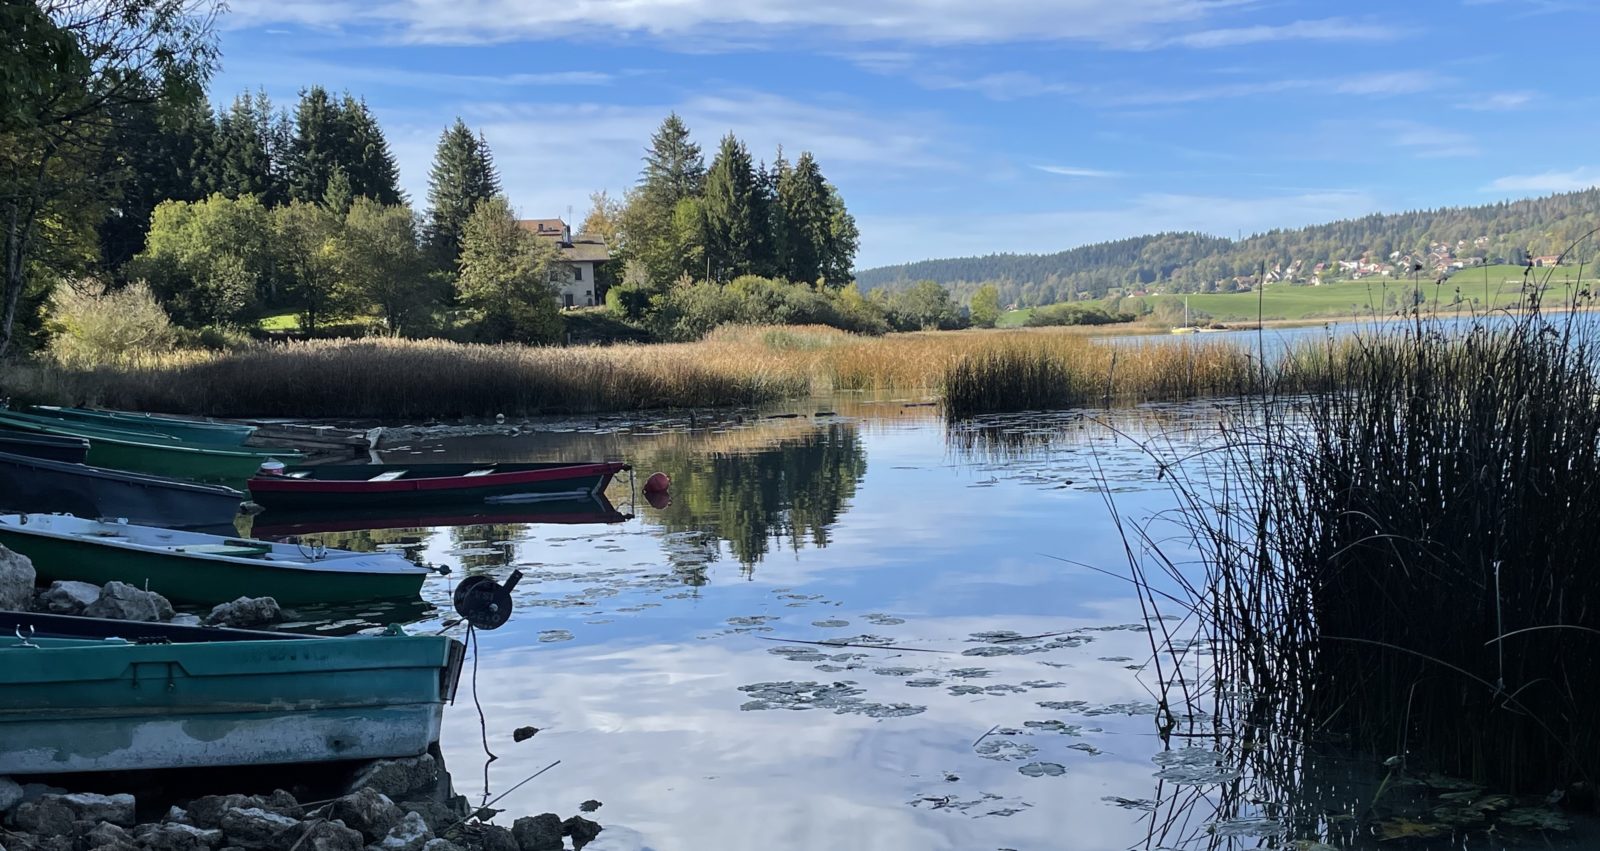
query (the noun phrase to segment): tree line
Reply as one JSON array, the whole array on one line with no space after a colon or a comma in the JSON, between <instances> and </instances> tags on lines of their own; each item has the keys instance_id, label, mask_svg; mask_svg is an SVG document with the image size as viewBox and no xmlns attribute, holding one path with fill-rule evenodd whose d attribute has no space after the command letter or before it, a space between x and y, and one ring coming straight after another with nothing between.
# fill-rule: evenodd
<instances>
[{"instance_id":1,"label":"tree line","mask_svg":"<svg viewBox=\"0 0 1600 851\"><path fill-rule=\"evenodd\" d=\"M857 280L862 289L902 288L920 280L933 280L948 286L964 302L984 283L994 283L1004 304L1035 306L1107 295L1111 289L1160 285L1175 292L1199 292L1228 286L1236 278L1259 279L1264 270L1285 269L1297 261L1307 277L1316 263L1335 264L1341 260L1387 261L1392 253L1425 258L1433 245L1446 244L1460 257L1480 257L1490 262L1524 263L1531 256L1560 254L1576 243L1569 261L1591 263L1600 257L1600 245L1584 236L1600 225L1600 188L1533 199L1369 216L1295 229L1279 229L1238 240L1193 233L1161 233L1099 243L1050 254L998 254L924 261L858 271Z\"/></svg>"}]
</instances>

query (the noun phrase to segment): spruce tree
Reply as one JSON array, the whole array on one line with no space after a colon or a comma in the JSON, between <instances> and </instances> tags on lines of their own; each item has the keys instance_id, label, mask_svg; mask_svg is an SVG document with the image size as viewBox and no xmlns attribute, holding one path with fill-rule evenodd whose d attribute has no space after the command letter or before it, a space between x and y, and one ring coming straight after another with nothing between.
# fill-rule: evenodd
<instances>
[{"instance_id":1,"label":"spruce tree","mask_svg":"<svg viewBox=\"0 0 1600 851\"><path fill-rule=\"evenodd\" d=\"M272 142L266 134L270 126L270 117L261 114L260 109L270 110L270 103L263 92L254 98L248 93L240 93L227 110L218 117L208 177L209 189L232 198L254 195L270 206L285 200L272 158Z\"/></svg>"},{"instance_id":2,"label":"spruce tree","mask_svg":"<svg viewBox=\"0 0 1600 851\"><path fill-rule=\"evenodd\" d=\"M831 214L828 196L828 188L814 159L809 152L803 152L792 169L782 176L778 185L778 194L784 222L784 241L786 257L784 276L791 281L811 283L823 276Z\"/></svg>"},{"instance_id":3,"label":"spruce tree","mask_svg":"<svg viewBox=\"0 0 1600 851\"><path fill-rule=\"evenodd\" d=\"M689 130L680 117L673 111L652 136L650 148L645 157L645 166L641 174L640 187L650 202L670 211L684 198L702 194L706 172L700 146L689 139Z\"/></svg>"},{"instance_id":4,"label":"spruce tree","mask_svg":"<svg viewBox=\"0 0 1600 851\"><path fill-rule=\"evenodd\" d=\"M703 211L708 239L708 256L712 278L725 281L753 272L767 257L767 215L752 162L746 146L730 133L723 138L718 153L705 177Z\"/></svg>"},{"instance_id":5,"label":"spruce tree","mask_svg":"<svg viewBox=\"0 0 1600 851\"><path fill-rule=\"evenodd\" d=\"M488 145L481 135L475 137L460 118L441 134L429 180L427 220L425 235L431 254L440 268L453 271L456 267L465 225L476 204L499 195L499 182Z\"/></svg>"},{"instance_id":6,"label":"spruce tree","mask_svg":"<svg viewBox=\"0 0 1600 851\"><path fill-rule=\"evenodd\" d=\"M688 259L679 247L682 217L678 215L680 203L686 200L699 200L704 188L705 169L700 147L690 140L688 128L676 113L671 113L652 137L639 182L630 194L622 219L621 252L625 260L638 260L649 283L654 289L662 289L683 274L702 275L707 271L701 259Z\"/></svg>"},{"instance_id":7,"label":"spruce tree","mask_svg":"<svg viewBox=\"0 0 1600 851\"><path fill-rule=\"evenodd\" d=\"M323 197L334 166L346 161L348 137L342 108L320 85L303 91L294 113L294 130L289 167L289 196L291 200L318 204Z\"/></svg>"},{"instance_id":8,"label":"spruce tree","mask_svg":"<svg viewBox=\"0 0 1600 851\"><path fill-rule=\"evenodd\" d=\"M357 100L346 93L341 110L342 125L345 133L343 158L340 164L345 170L353 196L366 197L385 205L399 204L405 200L398 184L398 168L386 138L364 100Z\"/></svg>"}]
</instances>

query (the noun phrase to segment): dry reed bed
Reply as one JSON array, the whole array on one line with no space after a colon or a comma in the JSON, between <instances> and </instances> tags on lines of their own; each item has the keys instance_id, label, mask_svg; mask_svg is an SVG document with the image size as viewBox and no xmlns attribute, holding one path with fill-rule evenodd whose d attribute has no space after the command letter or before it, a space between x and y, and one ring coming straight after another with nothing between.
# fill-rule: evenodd
<instances>
[{"instance_id":1,"label":"dry reed bed","mask_svg":"<svg viewBox=\"0 0 1600 851\"><path fill-rule=\"evenodd\" d=\"M777 328L723 328L698 343L577 348L543 348L406 340L318 341L265 345L230 353L180 352L117 367L78 369L44 363L10 369L0 380L0 388L22 400L82 403L132 409L228 416L370 417L397 418L512 415L748 405L804 396L816 390L923 390L939 392L953 415L1122 401L1190 398L1211 393L1237 393L1251 371L1249 350L1223 343L1177 341L1116 344L1049 330L916 333L863 338L820 326Z\"/></svg>"}]
</instances>

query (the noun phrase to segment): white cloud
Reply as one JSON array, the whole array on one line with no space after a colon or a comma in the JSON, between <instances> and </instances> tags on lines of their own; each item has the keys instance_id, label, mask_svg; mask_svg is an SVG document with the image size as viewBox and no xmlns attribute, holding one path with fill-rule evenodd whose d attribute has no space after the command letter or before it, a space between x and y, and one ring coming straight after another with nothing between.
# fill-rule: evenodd
<instances>
[{"instance_id":1,"label":"white cloud","mask_svg":"<svg viewBox=\"0 0 1600 851\"><path fill-rule=\"evenodd\" d=\"M1431 158L1463 157L1480 155L1482 151L1471 136L1460 132L1412 121L1384 121L1378 126L1389 135L1389 144L1415 151L1418 156Z\"/></svg>"},{"instance_id":2,"label":"white cloud","mask_svg":"<svg viewBox=\"0 0 1600 851\"><path fill-rule=\"evenodd\" d=\"M1514 91L1494 93L1458 103L1457 107L1461 109L1480 111L1509 111L1519 109L1528 105L1537 98L1537 93L1529 91Z\"/></svg>"},{"instance_id":3,"label":"white cloud","mask_svg":"<svg viewBox=\"0 0 1600 851\"><path fill-rule=\"evenodd\" d=\"M779 0L585 0L563 3L532 3L521 0L401 0L382 4L343 0L315 3L302 0L235 0L225 25L239 28L285 21L322 28L364 22L391 29L401 40L448 44L537 40L587 35L606 36L639 35L683 40L735 40L807 30L854 40L941 44L1073 40L1129 47L1163 36L1166 31L1200 23L1219 12L1251 4L1254 0L1001 0L979 4L966 0L818 0L808 3Z\"/></svg>"},{"instance_id":4,"label":"white cloud","mask_svg":"<svg viewBox=\"0 0 1600 851\"><path fill-rule=\"evenodd\" d=\"M948 145L949 134L937 120L924 115L868 110L853 104L807 102L763 92L737 91L695 95L679 103L637 106L590 103L464 103L456 110L470 126L483 132L495 156L505 191L525 216L563 215L570 204L581 217L590 193L606 188L616 196L636 181L646 143L664 116L674 110L685 120L709 160L721 135L731 131L747 143L756 159L770 161L779 145L784 145L791 160L803 149L814 153L828 178L849 198L853 181L884 182L911 171L952 169L958 165L940 154L937 148ZM392 116L379 110L400 167L403 184L415 202L426 197L426 180L442 125L398 114Z\"/></svg>"},{"instance_id":5,"label":"white cloud","mask_svg":"<svg viewBox=\"0 0 1600 851\"><path fill-rule=\"evenodd\" d=\"M1553 170L1535 174L1509 175L1494 180L1485 187L1485 191L1544 193L1565 192L1586 189L1600 184L1600 168L1585 166L1565 171Z\"/></svg>"},{"instance_id":6,"label":"white cloud","mask_svg":"<svg viewBox=\"0 0 1600 851\"><path fill-rule=\"evenodd\" d=\"M949 216L923 216L861 215L862 245L858 268L942 257L1001 252L1054 252L1080 245L1162 231L1196 231L1231 236L1240 232L1250 234L1281 227L1296 227L1364 215L1380 208L1374 195L1356 190L1324 190L1282 195L1235 197L1152 192L1134 197L1126 206L986 216L965 211Z\"/></svg>"},{"instance_id":7,"label":"white cloud","mask_svg":"<svg viewBox=\"0 0 1600 851\"><path fill-rule=\"evenodd\" d=\"M1361 74L1335 82L1334 91L1344 94L1384 96L1417 93L1433 89L1447 81L1435 72L1423 70Z\"/></svg>"},{"instance_id":8,"label":"white cloud","mask_svg":"<svg viewBox=\"0 0 1600 851\"><path fill-rule=\"evenodd\" d=\"M1104 90L1089 96L1089 100L1096 100L1111 106L1147 106L1180 104L1294 92L1316 94L1382 97L1426 91L1444 84L1447 79L1430 71L1409 70L1405 71L1371 73L1331 78L1286 78L1179 88L1123 92Z\"/></svg>"},{"instance_id":9,"label":"white cloud","mask_svg":"<svg viewBox=\"0 0 1600 851\"><path fill-rule=\"evenodd\" d=\"M1055 165L1033 165L1036 170L1058 175L1072 177L1099 178L1109 178L1122 176L1120 172L1078 167Z\"/></svg>"},{"instance_id":10,"label":"white cloud","mask_svg":"<svg viewBox=\"0 0 1600 851\"><path fill-rule=\"evenodd\" d=\"M1289 41L1388 41L1398 38L1400 33L1393 28L1374 24L1353 22L1341 17L1316 20L1303 20L1280 25L1262 25L1204 30L1183 34L1164 40L1159 44L1198 48L1234 47L1259 43Z\"/></svg>"}]
</instances>

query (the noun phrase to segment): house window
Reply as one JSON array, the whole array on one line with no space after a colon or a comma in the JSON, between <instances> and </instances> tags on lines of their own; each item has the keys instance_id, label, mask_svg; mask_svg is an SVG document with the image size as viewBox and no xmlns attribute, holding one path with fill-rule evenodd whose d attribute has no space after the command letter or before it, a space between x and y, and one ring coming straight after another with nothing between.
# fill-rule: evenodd
<instances>
[{"instance_id":1,"label":"house window","mask_svg":"<svg viewBox=\"0 0 1600 851\"><path fill-rule=\"evenodd\" d=\"M583 268L580 264L573 266L573 281L583 281Z\"/></svg>"}]
</instances>

